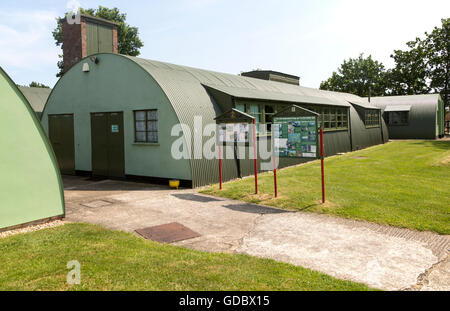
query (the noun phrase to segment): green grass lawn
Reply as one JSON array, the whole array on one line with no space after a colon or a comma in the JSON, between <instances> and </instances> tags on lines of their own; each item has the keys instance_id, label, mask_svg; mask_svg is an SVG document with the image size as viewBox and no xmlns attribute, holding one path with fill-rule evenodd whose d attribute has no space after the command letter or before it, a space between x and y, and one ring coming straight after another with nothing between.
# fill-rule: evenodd
<instances>
[{"instance_id":1,"label":"green grass lawn","mask_svg":"<svg viewBox=\"0 0 450 311\"><path fill-rule=\"evenodd\" d=\"M322 213L425 231L433 231L443 234L450 234L450 141L399 141L344 155L325 159L327 204L321 205L320 161L281 170L278 175L280 198L273 199L273 173L267 173L260 176L260 195L254 195L254 182L252 178L226 183L223 191L219 191L217 184L202 191L203 193L272 206L295 211L306 211Z\"/></svg>"},{"instance_id":2,"label":"green grass lawn","mask_svg":"<svg viewBox=\"0 0 450 311\"><path fill-rule=\"evenodd\" d=\"M148 241L127 233L107 230L97 226L82 224L68 224L64 226L0 239L0 290L167 290L171 291L190 290L316 290L370 290L367 286L347 281L339 280L323 274L299 267L270 260L241 255L215 254L195 251ZM67 261L78 260L81 265L81 285L67 285L66 276L69 271L66 267Z\"/></svg>"}]
</instances>

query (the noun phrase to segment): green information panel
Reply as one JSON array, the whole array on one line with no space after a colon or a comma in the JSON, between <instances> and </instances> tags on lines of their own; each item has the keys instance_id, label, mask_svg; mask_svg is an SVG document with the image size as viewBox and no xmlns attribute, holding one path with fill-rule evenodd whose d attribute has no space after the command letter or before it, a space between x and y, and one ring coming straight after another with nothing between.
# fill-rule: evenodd
<instances>
[{"instance_id":1,"label":"green information panel","mask_svg":"<svg viewBox=\"0 0 450 311\"><path fill-rule=\"evenodd\" d=\"M274 148L279 157L315 158L318 158L318 135L317 128L318 130L317 117L313 116L304 116L300 117L278 117L274 118Z\"/></svg>"}]
</instances>

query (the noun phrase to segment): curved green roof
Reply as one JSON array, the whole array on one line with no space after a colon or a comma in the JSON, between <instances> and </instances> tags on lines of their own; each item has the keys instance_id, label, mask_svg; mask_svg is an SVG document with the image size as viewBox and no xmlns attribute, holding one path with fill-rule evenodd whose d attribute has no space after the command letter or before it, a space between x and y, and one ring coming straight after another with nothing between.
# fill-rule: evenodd
<instances>
[{"instance_id":1,"label":"curved green roof","mask_svg":"<svg viewBox=\"0 0 450 311\"><path fill-rule=\"evenodd\" d=\"M26 98L37 115L40 118L48 98L50 94L52 89L50 88L41 88L33 87L19 86L19 89L23 94Z\"/></svg>"},{"instance_id":2,"label":"curved green roof","mask_svg":"<svg viewBox=\"0 0 450 311\"><path fill-rule=\"evenodd\" d=\"M312 100L318 104L344 106L348 108L349 102L364 103L368 103L367 99L351 94L327 91L294 85L280 82L263 80L244 76L222 73L150 60L129 56L125 56L135 62L151 74L164 90L169 97L173 97L177 94L186 92L193 96L186 99L197 100L204 96L209 96L205 91L203 85L212 88L224 91L234 96L244 98L267 99L281 101L303 103L311 103ZM197 90L192 92L192 86Z\"/></svg>"},{"instance_id":3,"label":"curved green roof","mask_svg":"<svg viewBox=\"0 0 450 311\"><path fill-rule=\"evenodd\" d=\"M35 221L64 215L64 197L62 184L56 159L49 141L38 119L27 100L14 83L0 67L0 169L0 229L11 227Z\"/></svg>"}]
</instances>

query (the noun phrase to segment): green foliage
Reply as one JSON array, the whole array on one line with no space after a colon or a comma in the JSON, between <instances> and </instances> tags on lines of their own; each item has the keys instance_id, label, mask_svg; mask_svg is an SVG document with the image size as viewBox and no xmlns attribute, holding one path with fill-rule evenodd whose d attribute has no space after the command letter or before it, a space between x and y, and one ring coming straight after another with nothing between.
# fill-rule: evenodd
<instances>
[{"instance_id":1,"label":"green foliage","mask_svg":"<svg viewBox=\"0 0 450 311\"><path fill-rule=\"evenodd\" d=\"M118 52L125 55L136 56L140 55L140 50L143 46L143 43L139 37L139 31L137 27L133 27L126 23L126 13L120 13L119 8L114 8L110 9L99 5L98 9L80 9L81 13L84 14L108 20L118 24ZM52 33L57 46L62 46L62 22L65 18L58 18L56 27ZM62 55L58 55L61 59L58 63L58 67L60 70L56 77L62 76L62 70L64 66Z\"/></svg>"},{"instance_id":2,"label":"green foliage","mask_svg":"<svg viewBox=\"0 0 450 311\"><path fill-rule=\"evenodd\" d=\"M450 85L449 87L450 79L450 18L442 19L442 28L435 27L433 31L430 34L426 33L426 38L424 41L425 50L427 55L429 72L429 77L431 81L430 86L434 92L441 94L447 106L450 106Z\"/></svg>"},{"instance_id":3,"label":"green foliage","mask_svg":"<svg viewBox=\"0 0 450 311\"><path fill-rule=\"evenodd\" d=\"M130 291L134 290L155 291L162 290L166 291L233 290L250 290L271 291L275 290L356 291L370 290L367 286L349 281L339 280L325 274L283 263L244 255L206 253L148 241L129 233L107 230L97 226L82 224L67 224L60 227L0 239L0 260L1 264L0 283L0 290L52 290ZM81 285L67 285L66 276L69 271L65 265L72 260L78 260L81 265Z\"/></svg>"},{"instance_id":4,"label":"green foliage","mask_svg":"<svg viewBox=\"0 0 450 311\"><path fill-rule=\"evenodd\" d=\"M391 56L395 61L395 67L389 72L391 89L389 94L394 95L426 94L429 93L440 93L445 101L446 105L449 105L450 55L450 18L441 20L441 27L435 27L431 33L425 32L424 39L418 38L407 43L407 51L397 50Z\"/></svg>"},{"instance_id":5,"label":"green foliage","mask_svg":"<svg viewBox=\"0 0 450 311\"><path fill-rule=\"evenodd\" d=\"M450 141L402 141L374 147L340 156L325 159L327 204L321 206L321 180L320 161L315 161L301 166L283 169L278 172L279 199L273 198L273 173L258 175L260 195L254 195L254 180L250 178L224 184L224 191L219 191L217 184L205 189L203 193L296 211L305 211L329 214L337 216L362 220L423 231L432 231L443 234L450 234L450 208L448 201L450 194Z\"/></svg>"},{"instance_id":6,"label":"green foliage","mask_svg":"<svg viewBox=\"0 0 450 311\"><path fill-rule=\"evenodd\" d=\"M423 42L418 38L415 39L417 40L406 43L410 50L405 51L399 50L395 50L393 55L391 55L395 62L395 67L388 71L388 81L389 90L387 91L388 95L408 95L425 94L429 93L431 89L427 80L428 78L429 72L427 64L427 54Z\"/></svg>"},{"instance_id":7,"label":"green foliage","mask_svg":"<svg viewBox=\"0 0 450 311\"><path fill-rule=\"evenodd\" d=\"M361 56L356 59L350 59L342 64L338 71L333 73L332 77L321 83L320 89L352 93L363 97L367 96L369 86L371 86L373 96L382 95L409 95L435 93L441 94L447 106L450 106L450 93L449 89L450 73L450 18L442 19L442 27L435 27L431 33L425 32L425 39L417 38L406 43L407 49L403 50L395 50L391 56L395 62L394 68L385 71L383 64L372 60L370 56L366 60Z\"/></svg>"},{"instance_id":8,"label":"green foliage","mask_svg":"<svg viewBox=\"0 0 450 311\"><path fill-rule=\"evenodd\" d=\"M338 70L337 72L333 72L332 76L327 80L321 83L320 89L354 94L363 97L369 96L369 89L372 96L379 96L383 95L386 87L386 72L383 64L377 61L372 59L372 56L365 58L362 53L358 58L345 60Z\"/></svg>"},{"instance_id":9,"label":"green foliage","mask_svg":"<svg viewBox=\"0 0 450 311\"><path fill-rule=\"evenodd\" d=\"M50 87L41 83L39 83L34 81L30 83L29 86L29 87L44 88L50 88Z\"/></svg>"}]
</instances>

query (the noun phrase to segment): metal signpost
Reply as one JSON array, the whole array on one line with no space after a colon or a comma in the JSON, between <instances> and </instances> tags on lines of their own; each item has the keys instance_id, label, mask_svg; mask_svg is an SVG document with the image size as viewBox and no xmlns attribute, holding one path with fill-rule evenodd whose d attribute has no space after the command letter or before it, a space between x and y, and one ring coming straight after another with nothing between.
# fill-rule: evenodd
<instances>
[{"instance_id":1,"label":"metal signpost","mask_svg":"<svg viewBox=\"0 0 450 311\"><path fill-rule=\"evenodd\" d=\"M319 114L295 105L285 109L274 115L274 134L273 145L272 149L274 153L279 155L279 157L292 158L307 158L316 159L321 158L322 176L322 202L325 203L324 165L323 164L323 129L322 122L319 123ZM278 196L276 160L274 156L274 175L275 197Z\"/></svg>"},{"instance_id":2,"label":"metal signpost","mask_svg":"<svg viewBox=\"0 0 450 311\"><path fill-rule=\"evenodd\" d=\"M218 127L219 166L219 176L220 190L222 190L222 176L223 178L222 169L222 156L223 158L222 146L228 144L226 143L234 144L235 150L235 157L237 153L237 144L242 143L249 144L249 132L250 124L253 124L253 134L254 156L255 191L256 194L258 194L257 165L257 153L256 129L255 118L247 114L236 109L233 109L214 119ZM240 176L240 166L239 161L236 157L236 162Z\"/></svg>"}]
</instances>

